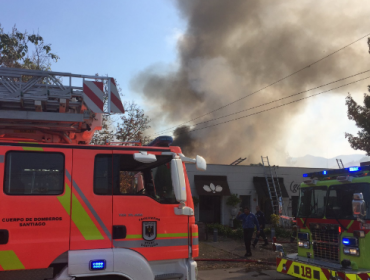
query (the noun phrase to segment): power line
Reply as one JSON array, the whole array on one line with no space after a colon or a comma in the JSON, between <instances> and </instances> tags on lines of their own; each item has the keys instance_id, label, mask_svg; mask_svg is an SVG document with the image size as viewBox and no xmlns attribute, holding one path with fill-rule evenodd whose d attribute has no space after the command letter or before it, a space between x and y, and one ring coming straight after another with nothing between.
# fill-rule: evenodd
<instances>
[{"instance_id":1,"label":"power line","mask_svg":"<svg viewBox=\"0 0 370 280\"><path fill-rule=\"evenodd\" d=\"M215 118L205 121L194 124L192 125L195 126L211 122L211 121L215 121L220 119L234 115L247 111L258 108L264 106L283 100L311 91L323 87L351 78L366 73L370 71L370 69L342 78L338 80L327 83L310 89L303 91L284 97L265 103L255 106L245 109L232 113Z\"/></svg>"},{"instance_id":2,"label":"power line","mask_svg":"<svg viewBox=\"0 0 370 280\"><path fill-rule=\"evenodd\" d=\"M285 106L304 100L321 94L334 90L362 81L370 78L370 76L368 76L368 77L357 80L337 87L315 94L301 98L287 103L270 108L247 115L236 118L226 121L211 125L196 129L194 129L190 130L185 133L180 133L176 135L176 136L204 129L228 123L234 121L252 116L276 109Z\"/></svg>"},{"instance_id":3,"label":"power line","mask_svg":"<svg viewBox=\"0 0 370 280\"><path fill-rule=\"evenodd\" d=\"M348 47L369 36L370 36L370 33L369 33L354 41L329 54L298 70L262 88L247 95L236 100L232 102L222 106L202 115L185 122L182 123L178 125L162 131L155 133L157 135L169 130L171 130L178 127L198 119L215 112L216 111L220 110L248 97L259 92L280 82L304 70L318 63L335 54Z\"/></svg>"},{"instance_id":4,"label":"power line","mask_svg":"<svg viewBox=\"0 0 370 280\"><path fill-rule=\"evenodd\" d=\"M303 91L284 97L265 103L255 106L226 115L225 115L205 121L194 124L192 125L195 126L207 123L227 117L241 113L247 111L254 109L271 104L276 102L296 96L310 91L336 83L340 81L342 81L365 73L370 72L370 69L365 71L342 78L338 80L334 81Z\"/></svg>"}]
</instances>

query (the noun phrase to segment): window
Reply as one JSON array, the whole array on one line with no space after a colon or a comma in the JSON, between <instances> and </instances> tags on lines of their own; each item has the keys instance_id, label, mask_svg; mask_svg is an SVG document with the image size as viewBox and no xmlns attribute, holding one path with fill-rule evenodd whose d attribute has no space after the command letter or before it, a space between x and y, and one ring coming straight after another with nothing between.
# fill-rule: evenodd
<instances>
[{"instance_id":1,"label":"window","mask_svg":"<svg viewBox=\"0 0 370 280\"><path fill-rule=\"evenodd\" d=\"M94 193L100 195L112 195L112 155L98 155L95 157L94 174Z\"/></svg>"},{"instance_id":2,"label":"window","mask_svg":"<svg viewBox=\"0 0 370 280\"><path fill-rule=\"evenodd\" d=\"M366 212L367 214L366 219L370 219L370 183L354 183L352 184L346 184L336 185L330 186L328 196L328 201L326 209L326 218L337 219L356 219L353 215L352 208L352 201L354 193L362 193L364 197L366 204Z\"/></svg>"},{"instance_id":3,"label":"window","mask_svg":"<svg viewBox=\"0 0 370 280\"><path fill-rule=\"evenodd\" d=\"M306 188L302 188L300 191L299 204L298 217L306 218L310 217L311 218L320 218L324 217L326 203L326 199L327 187L308 187Z\"/></svg>"},{"instance_id":4,"label":"window","mask_svg":"<svg viewBox=\"0 0 370 280\"><path fill-rule=\"evenodd\" d=\"M240 195L241 203L240 202L241 211L245 211L244 210L246 207L252 211L250 212L253 212L250 206L250 200L251 196L247 195Z\"/></svg>"},{"instance_id":5,"label":"window","mask_svg":"<svg viewBox=\"0 0 370 280\"><path fill-rule=\"evenodd\" d=\"M64 189L64 155L60 153L36 152L8 152L6 155L5 169L4 190L5 193L11 195L57 195L63 193Z\"/></svg>"},{"instance_id":6,"label":"window","mask_svg":"<svg viewBox=\"0 0 370 280\"><path fill-rule=\"evenodd\" d=\"M114 195L145 195L150 197L160 203L167 204L176 204L178 203L175 198L172 185L170 163L172 156L157 156L157 161L149 164L142 163L135 161L132 154L130 155L114 155L114 187L113 191Z\"/></svg>"}]
</instances>

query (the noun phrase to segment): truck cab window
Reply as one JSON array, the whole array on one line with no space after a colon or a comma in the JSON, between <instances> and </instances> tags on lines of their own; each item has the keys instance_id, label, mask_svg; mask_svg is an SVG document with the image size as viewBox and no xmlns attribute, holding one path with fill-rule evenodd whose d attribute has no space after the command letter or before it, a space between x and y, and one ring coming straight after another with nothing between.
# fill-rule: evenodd
<instances>
[{"instance_id":1,"label":"truck cab window","mask_svg":"<svg viewBox=\"0 0 370 280\"><path fill-rule=\"evenodd\" d=\"M9 195L58 195L63 193L64 189L64 155L61 153L35 152L21 152L15 151L6 153L5 169L4 192Z\"/></svg>"},{"instance_id":2,"label":"truck cab window","mask_svg":"<svg viewBox=\"0 0 370 280\"><path fill-rule=\"evenodd\" d=\"M352 201L354 193L361 193L363 194L366 205L367 214L366 219L370 219L370 183L353 183L351 184L346 184L336 185L330 186L328 196L328 203L326 209L326 218L349 219L353 220L354 218L352 210Z\"/></svg>"},{"instance_id":3,"label":"truck cab window","mask_svg":"<svg viewBox=\"0 0 370 280\"><path fill-rule=\"evenodd\" d=\"M114 195L145 195L150 197L160 203L167 204L177 204L174 194L172 185L170 163L172 156L157 156L157 161L153 163L147 164L141 163L134 160L132 155L114 155L114 168L115 172L114 181Z\"/></svg>"},{"instance_id":4,"label":"truck cab window","mask_svg":"<svg viewBox=\"0 0 370 280\"><path fill-rule=\"evenodd\" d=\"M305 218L309 217L312 218L320 218L324 217L325 211L326 201L327 187L308 187L306 188L302 188L300 191L299 204L298 217Z\"/></svg>"},{"instance_id":5,"label":"truck cab window","mask_svg":"<svg viewBox=\"0 0 370 280\"><path fill-rule=\"evenodd\" d=\"M94 193L98 195L112 195L112 156L111 154L109 155L98 155L95 157L94 172Z\"/></svg>"}]
</instances>

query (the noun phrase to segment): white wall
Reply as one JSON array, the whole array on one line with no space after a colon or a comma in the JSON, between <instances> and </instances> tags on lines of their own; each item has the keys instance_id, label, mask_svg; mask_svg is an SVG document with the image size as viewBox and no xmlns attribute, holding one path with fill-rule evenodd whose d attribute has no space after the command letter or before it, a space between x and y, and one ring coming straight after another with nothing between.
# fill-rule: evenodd
<instances>
[{"instance_id":1,"label":"white wall","mask_svg":"<svg viewBox=\"0 0 370 280\"><path fill-rule=\"evenodd\" d=\"M227 180L232 194L235 193L239 195L251 195L251 209L253 213L258 202L258 197L253 182L253 177L264 177L263 166L242 166L244 165L236 166L225 165L207 164L207 171L203 172L196 170L195 165L193 164L186 164L186 167L193 197L198 195L195 188L194 179L194 175L206 175L227 176ZM298 192L294 193L290 190L291 183L296 184L300 184L303 180L302 174L324 170L320 168L310 168L288 167L279 167L276 169L278 177L282 177L284 180L284 184L290 197L293 196L298 196ZM230 212L230 208L226 204L227 197L222 197L221 213L221 223L227 225L231 217ZM291 215L292 208L288 209L289 199L287 198L283 200L286 214ZM199 204L195 211L195 217L198 222L199 216Z\"/></svg>"}]
</instances>

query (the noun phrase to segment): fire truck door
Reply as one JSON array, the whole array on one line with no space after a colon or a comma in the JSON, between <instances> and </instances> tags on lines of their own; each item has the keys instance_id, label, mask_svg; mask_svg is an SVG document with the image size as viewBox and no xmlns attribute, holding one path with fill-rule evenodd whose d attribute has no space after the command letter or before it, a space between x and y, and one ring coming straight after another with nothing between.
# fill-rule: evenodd
<instances>
[{"instance_id":1,"label":"fire truck door","mask_svg":"<svg viewBox=\"0 0 370 280\"><path fill-rule=\"evenodd\" d=\"M3 185L0 192L0 270L27 269L47 268L56 258L69 250L70 218L71 183L72 159L72 149L49 148L36 145L30 145L25 143L24 146L0 146L0 180Z\"/></svg>"},{"instance_id":2,"label":"fire truck door","mask_svg":"<svg viewBox=\"0 0 370 280\"><path fill-rule=\"evenodd\" d=\"M107 150L89 149L73 149L73 168L72 179L73 183L72 192L72 204L71 215L72 219L71 228L71 250L112 248L112 151Z\"/></svg>"},{"instance_id":3,"label":"fire truck door","mask_svg":"<svg viewBox=\"0 0 370 280\"><path fill-rule=\"evenodd\" d=\"M172 156L163 156L158 153L156 155L157 161L153 163L141 163L134 160L133 153L126 153L118 151L113 151L113 226L116 230L113 234L113 246L118 247L129 248L138 252L144 256L148 261L158 260L188 258L188 216L176 216L173 209L179 205L176 201L172 186L170 164Z\"/></svg>"}]
</instances>

